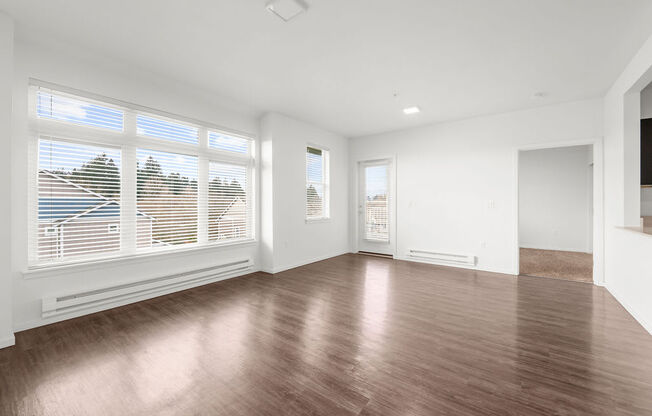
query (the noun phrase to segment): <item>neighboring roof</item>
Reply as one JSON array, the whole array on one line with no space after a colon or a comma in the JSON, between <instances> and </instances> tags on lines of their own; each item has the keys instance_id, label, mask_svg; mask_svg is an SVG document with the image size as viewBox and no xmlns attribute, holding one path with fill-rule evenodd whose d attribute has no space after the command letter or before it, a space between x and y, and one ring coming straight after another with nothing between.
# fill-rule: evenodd
<instances>
[{"instance_id":1,"label":"neighboring roof","mask_svg":"<svg viewBox=\"0 0 652 416\"><path fill-rule=\"evenodd\" d=\"M74 187L88 194L89 198L39 198L39 219L47 218L56 221L60 225L75 219L85 216L99 217L103 218L110 217L119 217L119 202L105 197L64 178L50 171L42 169L38 173L47 175L61 182ZM56 214L41 214L42 207L46 213L48 207L52 208L57 206L69 208L65 210L57 210ZM152 216L137 210L137 215L149 218L155 220Z\"/></svg>"},{"instance_id":2,"label":"neighboring roof","mask_svg":"<svg viewBox=\"0 0 652 416\"><path fill-rule=\"evenodd\" d=\"M215 220L216 221L218 221L225 216L234 204L239 201L244 203L244 201L238 196L236 196L229 204L219 215Z\"/></svg>"}]
</instances>

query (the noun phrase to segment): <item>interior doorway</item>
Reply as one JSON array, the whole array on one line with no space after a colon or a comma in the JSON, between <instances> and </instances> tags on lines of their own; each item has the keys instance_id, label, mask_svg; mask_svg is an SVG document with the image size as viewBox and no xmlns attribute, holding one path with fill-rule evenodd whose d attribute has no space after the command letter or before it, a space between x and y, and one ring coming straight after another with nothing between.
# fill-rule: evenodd
<instances>
[{"instance_id":1,"label":"interior doorway","mask_svg":"<svg viewBox=\"0 0 652 416\"><path fill-rule=\"evenodd\" d=\"M358 169L359 186L358 195L358 251L363 254L374 254L393 257L395 245L395 236L393 230L394 215L393 192L393 161L389 159L379 159L359 162Z\"/></svg>"},{"instance_id":2,"label":"interior doorway","mask_svg":"<svg viewBox=\"0 0 652 416\"><path fill-rule=\"evenodd\" d=\"M519 217L518 233L519 247L519 274L541 277L557 278L582 282L593 282L593 145L580 145L519 151L518 189Z\"/></svg>"}]
</instances>

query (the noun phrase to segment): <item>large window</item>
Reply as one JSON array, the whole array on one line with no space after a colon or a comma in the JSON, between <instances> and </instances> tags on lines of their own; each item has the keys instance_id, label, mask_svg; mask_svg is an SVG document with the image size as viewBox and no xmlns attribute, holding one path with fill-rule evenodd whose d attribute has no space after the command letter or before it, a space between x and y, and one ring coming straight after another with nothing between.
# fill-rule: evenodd
<instances>
[{"instance_id":1,"label":"large window","mask_svg":"<svg viewBox=\"0 0 652 416\"><path fill-rule=\"evenodd\" d=\"M229 133L205 124L161 114L132 105L111 100L85 98L85 94L73 94L33 85L30 89L33 138L31 144L33 157L30 164L30 266L36 266L123 256L154 251L205 246L253 239L253 180L254 158L252 140L245 136Z\"/></svg>"},{"instance_id":2,"label":"large window","mask_svg":"<svg viewBox=\"0 0 652 416\"><path fill-rule=\"evenodd\" d=\"M308 146L306 150L306 219L309 221L329 218L329 184L328 151L324 149Z\"/></svg>"}]
</instances>

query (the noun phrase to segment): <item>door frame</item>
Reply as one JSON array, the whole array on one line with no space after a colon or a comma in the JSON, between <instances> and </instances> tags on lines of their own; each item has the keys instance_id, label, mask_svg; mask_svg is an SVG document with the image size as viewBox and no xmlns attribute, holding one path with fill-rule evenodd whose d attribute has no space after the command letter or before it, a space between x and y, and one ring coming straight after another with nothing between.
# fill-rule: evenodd
<instances>
[{"instance_id":1,"label":"door frame","mask_svg":"<svg viewBox=\"0 0 652 416\"><path fill-rule=\"evenodd\" d=\"M359 251L359 244L361 237L361 231L362 225L360 222L360 215L358 211L361 200L361 194L360 189L361 185L360 169L362 164L372 162L379 162L387 160L390 164L388 177L389 181L389 186L390 202L389 200L390 215L389 219L390 223L389 229L390 235L390 250L391 254L395 259L397 255L398 242L397 211L397 159L395 155L384 155L380 156L355 160L354 169L355 178L353 192L355 193L352 199L354 203L353 212L352 225L354 229L352 245L354 254Z\"/></svg>"},{"instance_id":2,"label":"door frame","mask_svg":"<svg viewBox=\"0 0 652 416\"><path fill-rule=\"evenodd\" d=\"M592 246L593 254L593 284L600 286L605 286L604 275L604 176L603 168L604 162L602 136L587 139L571 141L542 143L515 147L514 152L513 192L514 198L513 246L514 265L513 274L519 276L520 268L520 255L519 228L520 224L519 199L519 156L521 151L546 149L588 145L592 146L593 156L593 203L592 236L593 242Z\"/></svg>"}]
</instances>

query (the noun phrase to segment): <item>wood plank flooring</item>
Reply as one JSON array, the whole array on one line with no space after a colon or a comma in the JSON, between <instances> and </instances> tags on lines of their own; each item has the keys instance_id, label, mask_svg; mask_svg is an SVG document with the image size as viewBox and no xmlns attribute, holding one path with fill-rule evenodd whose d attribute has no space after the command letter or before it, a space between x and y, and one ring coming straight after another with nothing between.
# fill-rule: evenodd
<instances>
[{"instance_id":1,"label":"wood plank flooring","mask_svg":"<svg viewBox=\"0 0 652 416\"><path fill-rule=\"evenodd\" d=\"M350 254L273 275L258 273L15 334L17 346L0 351L0 415L7 415L376 415L652 415L652 338L602 287L560 280L507 276Z\"/></svg>"}]
</instances>

